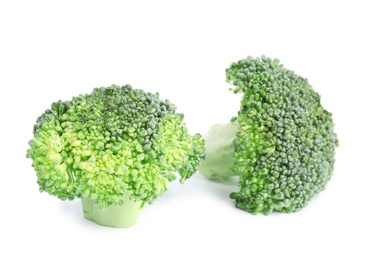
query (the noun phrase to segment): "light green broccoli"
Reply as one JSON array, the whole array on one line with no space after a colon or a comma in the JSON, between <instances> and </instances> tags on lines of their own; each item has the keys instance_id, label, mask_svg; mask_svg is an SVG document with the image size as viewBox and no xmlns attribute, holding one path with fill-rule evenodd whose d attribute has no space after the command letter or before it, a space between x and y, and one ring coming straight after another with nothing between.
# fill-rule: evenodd
<instances>
[{"instance_id":1,"label":"light green broccoli","mask_svg":"<svg viewBox=\"0 0 367 260\"><path fill-rule=\"evenodd\" d=\"M204 156L204 143L199 134L190 135L184 121L184 115L176 112L176 107L167 100L161 100L158 95L135 89L128 85L120 87L114 86L97 88L90 94L73 97L71 101L57 101L39 117L34 128L34 138L29 142L30 148L26 155L33 160L32 165L37 174L40 189L63 200L81 198L85 217L102 225L118 227L126 227L134 224L140 210L144 204L151 203L168 189L168 183L176 178L174 173L178 171L182 183L194 173Z\"/></svg>"}]
</instances>

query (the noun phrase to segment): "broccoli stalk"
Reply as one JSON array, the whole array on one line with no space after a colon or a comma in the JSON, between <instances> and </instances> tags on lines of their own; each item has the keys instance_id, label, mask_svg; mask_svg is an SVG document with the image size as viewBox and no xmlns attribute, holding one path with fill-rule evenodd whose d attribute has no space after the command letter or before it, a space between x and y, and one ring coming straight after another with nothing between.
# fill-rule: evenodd
<instances>
[{"instance_id":1,"label":"broccoli stalk","mask_svg":"<svg viewBox=\"0 0 367 260\"><path fill-rule=\"evenodd\" d=\"M140 202L136 202L129 199L128 196L123 196L124 204L120 205L111 205L106 208L102 208L97 204L94 203L92 199L88 198L82 198L82 204L84 217L89 220L93 221L98 224L111 227L124 228L130 227L134 225L138 218L141 209L143 208L144 204Z\"/></svg>"},{"instance_id":2,"label":"broccoli stalk","mask_svg":"<svg viewBox=\"0 0 367 260\"><path fill-rule=\"evenodd\" d=\"M234 149L232 144L235 138L238 131L238 124L236 118L233 118L229 123L223 124L219 124L213 125L205 136L203 136L205 143L206 158L201 163L199 166L198 171L206 177L213 180L222 181L228 181L230 177L235 176L239 174L230 170L235 161L233 154L234 153Z\"/></svg>"},{"instance_id":3,"label":"broccoli stalk","mask_svg":"<svg viewBox=\"0 0 367 260\"><path fill-rule=\"evenodd\" d=\"M225 181L231 176L239 176L238 191L231 193L230 197L234 199L237 207L255 214L260 212L268 214L274 211L283 212L295 212L301 210L318 193L324 190L333 173L335 149L338 145L338 140L334 130L332 114L323 108L320 102L320 96L312 87L306 79L283 67L277 59L271 59L264 56L260 58L249 57L234 63L226 70L226 80L234 86L233 92L242 94L242 99L237 117L232 119L230 123L211 128L205 138L205 143L207 156L198 170L207 177Z\"/></svg>"},{"instance_id":4,"label":"broccoli stalk","mask_svg":"<svg viewBox=\"0 0 367 260\"><path fill-rule=\"evenodd\" d=\"M40 190L55 196L62 200L78 198L82 199L84 214L86 218L106 226L125 227L133 224L142 205L152 203L168 189L168 183L176 178L176 171L180 175L182 183L196 172L198 165L204 157L204 143L199 134L190 135L184 121L184 115L176 112L176 107L167 100L161 100L158 95L134 89L129 85L120 87L114 86L97 88L90 94L73 97L71 101L57 101L39 117L34 127L34 138L29 142L30 148L27 152L27 157L32 159L32 165L36 172Z\"/></svg>"}]
</instances>

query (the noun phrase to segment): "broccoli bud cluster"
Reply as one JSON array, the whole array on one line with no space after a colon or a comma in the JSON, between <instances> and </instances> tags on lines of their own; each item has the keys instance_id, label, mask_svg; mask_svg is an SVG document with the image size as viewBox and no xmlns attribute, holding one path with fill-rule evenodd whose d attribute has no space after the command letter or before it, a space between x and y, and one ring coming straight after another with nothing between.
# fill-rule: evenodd
<instances>
[{"instance_id":1,"label":"broccoli bud cluster","mask_svg":"<svg viewBox=\"0 0 367 260\"><path fill-rule=\"evenodd\" d=\"M150 204L168 188L168 182L176 178L173 172L179 172L182 183L195 172L200 162L204 157L204 144L199 134L191 136L188 131L184 122L184 115L176 112L176 107L167 100L161 100L158 94L147 93L142 90L133 89L130 85L120 86L113 85L109 87L96 88L91 94L73 97L71 101L59 101L52 104L51 109L45 111L38 119L34 129L34 138L29 142L30 148L27 152L27 156L33 160L32 165L37 173L40 190L56 196L61 199L88 198L99 204L102 209L110 205L120 205L124 203L122 197L128 195L131 200Z\"/></svg>"},{"instance_id":2,"label":"broccoli bud cluster","mask_svg":"<svg viewBox=\"0 0 367 260\"><path fill-rule=\"evenodd\" d=\"M283 212L294 212L300 210L310 201L313 196L323 190L330 179L333 172L335 149L338 145L338 140L333 128L332 114L324 109L320 102L320 96L312 87L307 80L284 68L277 59L273 60L262 55L261 59L249 57L232 64L226 71L226 80L235 86L232 92L243 94L241 106L237 117L233 119L238 125L238 131L232 145L234 150L233 155L235 160L231 169L234 175L239 175L239 191L231 194L231 198L235 199L237 207L254 213L262 212L269 215L273 210Z\"/></svg>"}]
</instances>

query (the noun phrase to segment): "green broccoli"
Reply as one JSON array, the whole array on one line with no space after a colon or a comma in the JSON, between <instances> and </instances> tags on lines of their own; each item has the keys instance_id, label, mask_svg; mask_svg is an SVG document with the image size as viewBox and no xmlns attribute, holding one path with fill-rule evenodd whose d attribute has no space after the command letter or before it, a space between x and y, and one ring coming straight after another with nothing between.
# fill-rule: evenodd
<instances>
[{"instance_id":1,"label":"green broccoli","mask_svg":"<svg viewBox=\"0 0 367 260\"><path fill-rule=\"evenodd\" d=\"M274 211L283 212L296 212L303 208L318 193L323 190L333 174L335 149L338 145L338 140L333 128L332 114L324 109L320 102L320 96L312 87L307 80L286 69L280 64L278 59L271 59L263 56L259 58L249 57L232 64L226 71L226 81L234 85L233 92L243 95L238 115L226 124L213 126L205 137L206 158L199 167L199 171L206 177L223 181L227 180L232 176L239 176L238 192L231 193L230 197L235 200L236 207L256 214L260 212L268 214Z\"/></svg>"},{"instance_id":2,"label":"green broccoli","mask_svg":"<svg viewBox=\"0 0 367 260\"><path fill-rule=\"evenodd\" d=\"M91 94L73 97L71 101L57 101L38 118L34 128L34 138L29 142L30 148L27 152L27 157L32 159L32 164L37 174L40 189L63 200L81 198L85 217L102 225L117 227L127 227L134 224L143 205L152 202L168 189L168 183L176 178L174 173L178 172L182 183L196 172L198 165L204 157L204 143L200 135L190 135L184 123L184 115L176 112L176 107L167 100L161 100L158 95L134 89L129 85L120 87L113 85L109 87L95 88Z\"/></svg>"}]
</instances>

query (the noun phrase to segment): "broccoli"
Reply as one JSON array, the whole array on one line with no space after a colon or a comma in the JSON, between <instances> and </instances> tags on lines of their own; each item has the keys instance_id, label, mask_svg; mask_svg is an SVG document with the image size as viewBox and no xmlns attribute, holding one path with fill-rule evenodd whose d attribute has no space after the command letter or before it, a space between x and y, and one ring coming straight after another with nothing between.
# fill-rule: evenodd
<instances>
[{"instance_id":1,"label":"broccoli","mask_svg":"<svg viewBox=\"0 0 367 260\"><path fill-rule=\"evenodd\" d=\"M190 135L184 121L184 115L176 112L176 107L167 100L161 100L158 94L147 93L142 90L133 89L130 85L120 86L114 86L95 88L92 93L73 97L71 101L56 101L38 118L33 131L34 137L29 143L30 147L27 151L27 157L32 159L32 165L37 174L37 181L41 192L46 192L63 200L81 198L85 218L102 225L116 227L128 227L134 224L143 205L150 204L168 189L168 183L176 178L175 172L178 172L182 183L196 172L198 165L204 157L204 142L199 134Z\"/></svg>"},{"instance_id":2,"label":"broccoli","mask_svg":"<svg viewBox=\"0 0 367 260\"><path fill-rule=\"evenodd\" d=\"M320 96L312 87L306 79L283 67L278 60L263 56L259 58L248 57L233 64L226 70L226 81L232 84L235 88L229 90L243 95L238 115L232 118L228 124L214 125L204 137L206 152L206 158L199 167L199 171L206 177L226 182L231 176L239 176L238 191L230 194L230 198L234 199L236 207L255 214L260 213L269 214L274 211L281 212L297 212L307 205L314 195L323 190L333 174L335 150L338 144L331 113L325 110L320 103Z\"/></svg>"}]
</instances>

